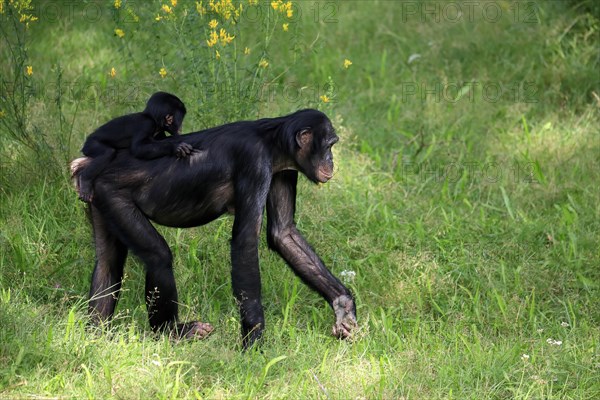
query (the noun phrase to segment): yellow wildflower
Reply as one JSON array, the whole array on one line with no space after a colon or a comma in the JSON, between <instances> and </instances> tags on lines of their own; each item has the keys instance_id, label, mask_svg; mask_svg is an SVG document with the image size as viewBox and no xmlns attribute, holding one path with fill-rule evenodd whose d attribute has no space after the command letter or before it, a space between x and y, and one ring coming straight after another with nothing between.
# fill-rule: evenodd
<instances>
[{"instance_id":1,"label":"yellow wildflower","mask_svg":"<svg viewBox=\"0 0 600 400\"><path fill-rule=\"evenodd\" d=\"M203 3L201 0L200 2L196 2L196 9L197 11L200 16L204 16L205 15L207 11L205 7L204 8Z\"/></svg>"},{"instance_id":2,"label":"yellow wildflower","mask_svg":"<svg viewBox=\"0 0 600 400\"><path fill-rule=\"evenodd\" d=\"M289 29L289 23L285 23L281 26L283 27L283 31L287 32Z\"/></svg>"},{"instance_id":3,"label":"yellow wildflower","mask_svg":"<svg viewBox=\"0 0 600 400\"><path fill-rule=\"evenodd\" d=\"M167 76L167 71L164 67L159 70L159 75L162 77L160 78L165 78L166 74Z\"/></svg>"},{"instance_id":4,"label":"yellow wildflower","mask_svg":"<svg viewBox=\"0 0 600 400\"><path fill-rule=\"evenodd\" d=\"M111 69L109 73L110 77L113 78L116 76L116 71L114 67L112 68Z\"/></svg>"},{"instance_id":5,"label":"yellow wildflower","mask_svg":"<svg viewBox=\"0 0 600 400\"><path fill-rule=\"evenodd\" d=\"M115 34L120 38L123 38L125 35L124 31L121 29L118 28L114 30Z\"/></svg>"},{"instance_id":6,"label":"yellow wildflower","mask_svg":"<svg viewBox=\"0 0 600 400\"><path fill-rule=\"evenodd\" d=\"M293 14L292 3L293 2L289 1L281 8L285 9L287 18L292 18Z\"/></svg>"},{"instance_id":7,"label":"yellow wildflower","mask_svg":"<svg viewBox=\"0 0 600 400\"><path fill-rule=\"evenodd\" d=\"M27 67L26 65L26 73L29 77L30 76L33 74L33 70L32 66L28 65Z\"/></svg>"},{"instance_id":8,"label":"yellow wildflower","mask_svg":"<svg viewBox=\"0 0 600 400\"><path fill-rule=\"evenodd\" d=\"M218 61L221 57L221 56L218 50L216 50L215 56Z\"/></svg>"},{"instance_id":9,"label":"yellow wildflower","mask_svg":"<svg viewBox=\"0 0 600 400\"><path fill-rule=\"evenodd\" d=\"M230 35L224 30L226 29L221 28L219 33L220 41L221 39L221 43L224 47L227 44L232 42L235 37L235 36Z\"/></svg>"},{"instance_id":10,"label":"yellow wildflower","mask_svg":"<svg viewBox=\"0 0 600 400\"><path fill-rule=\"evenodd\" d=\"M0 0L0 14L4 14L4 0ZM3 114L3 111L2 112Z\"/></svg>"},{"instance_id":11,"label":"yellow wildflower","mask_svg":"<svg viewBox=\"0 0 600 400\"><path fill-rule=\"evenodd\" d=\"M161 17L158 13L157 16L155 18L156 21L160 21L162 19L162 15Z\"/></svg>"},{"instance_id":12,"label":"yellow wildflower","mask_svg":"<svg viewBox=\"0 0 600 400\"><path fill-rule=\"evenodd\" d=\"M122 1L120 0L115 0L114 2L114 6L116 10L117 9L121 8Z\"/></svg>"},{"instance_id":13,"label":"yellow wildflower","mask_svg":"<svg viewBox=\"0 0 600 400\"><path fill-rule=\"evenodd\" d=\"M171 0L171 3L173 7L176 7L177 5L177 0Z\"/></svg>"},{"instance_id":14,"label":"yellow wildflower","mask_svg":"<svg viewBox=\"0 0 600 400\"><path fill-rule=\"evenodd\" d=\"M28 28L29 24L29 22L34 22L38 20L38 18L30 14L21 14L20 17L19 21L22 23L25 23L26 28Z\"/></svg>"},{"instance_id":15,"label":"yellow wildflower","mask_svg":"<svg viewBox=\"0 0 600 400\"><path fill-rule=\"evenodd\" d=\"M353 64L350 60L346 59L345 58L343 65L345 69L347 69Z\"/></svg>"},{"instance_id":16,"label":"yellow wildflower","mask_svg":"<svg viewBox=\"0 0 600 400\"><path fill-rule=\"evenodd\" d=\"M264 59L261 59L259 63L259 67L264 68L266 69L269 65L269 62L263 58Z\"/></svg>"},{"instance_id":17,"label":"yellow wildflower","mask_svg":"<svg viewBox=\"0 0 600 400\"><path fill-rule=\"evenodd\" d=\"M166 5L162 5L162 9L165 13L169 14L172 13L172 8L170 6Z\"/></svg>"},{"instance_id":18,"label":"yellow wildflower","mask_svg":"<svg viewBox=\"0 0 600 400\"><path fill-rule=\"evenodd\" d=\"M248 0L248 3L251 5L256 5L258 4L258 0Z\"/></svg>"},{"instance_id":19,"label":"yellow wildflower","mask_svg":"<svg viewBox=\"0 0 600 400\"><path fill-rule=\"evenodd\" d=\"M330 99L327 95L322 95L319 97L322 102L327 103L331 100Z\"/></svg>"},{"instance_id":20,"label":"yellow wildflower","mask_svg":"<svg viewBox=\"0 0 600 400\"><path fill-rule=\"evenodd\" d=\"M245 46L244 53L245 55L249 55L250 53L250 48L246 47Z\"/></svg>"},{"instance_id":21,"label":"yellow wildflower","mask_svg":"<svg viewBox=\"0 0 600 400\"><path fill-rule=\"evenodd\" d=\"M293 9L292 7L293 5L291 1L287 1L285 4L283 0L273 0L270 4L273 9L282 13L285 13L288 18L292 18L293 14Z\"/></svg>"},{"instance_id":22,"label":"yellow wildflower","mask_svg":"<svg viewBox=\"0 0 600 400\"><path fill-rule=\"evenodd\" d=\"M218 21L217 21L214 19L210 21L209 24L208 24L211 29L215 29L218 25Z\"/></svg>"},{"instance_id":23,"label":"yellow wildflower","mask_svg":"<svg viewBox=\"0 0 600 400\"><path fill-rule=\"evenodd\" d=\"M207 45L210 47L214 46L218 41L219 39L219 37L215 29L212 31L211 32L209 38L207 41Z\"/></svg>"},{"instance_id":24,"label":"yellow wildflower","mask_svg":"<svg viewBox=\"0 0 600 400\"><path fill-rule=\"evenodd\" d=\"M232 4L232 0L220 0L216 1L214 0L210 0L209 5L210 9L215 13L222 16L224 19L229 20L233 13L237 19L242 11L242 3L238 9Z\"/></svg>"},{"instance_id":25,"label":"yellow wildflower","mask_svg":"<svg viewBox=\"0 0 600 400\"><path fill-rule=\"evenodd\" d=\"M139 22L139 16L135 14L134 10L128 7L127 9L127 13L128 13L131 19L133 19L134 22Z\"/></svg>"}]
</instances>

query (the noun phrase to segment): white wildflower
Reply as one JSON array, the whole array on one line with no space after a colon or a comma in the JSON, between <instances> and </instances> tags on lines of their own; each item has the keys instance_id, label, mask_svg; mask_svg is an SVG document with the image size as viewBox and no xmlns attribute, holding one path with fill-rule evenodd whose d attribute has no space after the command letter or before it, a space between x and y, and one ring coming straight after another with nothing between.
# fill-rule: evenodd
<instances>
[{"instance_id":1,"label":"white wildflower","mask_svg":"<svg viewBox=\"0 0 600 400\"><path fill-rule=\"evenodd\" d=\"M351 270L345 270L341 272L340 275L344 281L345 283L352 282L353 282L356 276L356 272Z\"/></svg>"},{"instance_id":2,"label":"white wildflower","mask_svg":"<svg viewBox=\"0 0 600 400\"><path fill-rule=\"evenodd\" d=\"M415 61L422 57L421 56L421 55L417 53L413 54L411 54L408 59L408 64L410 64Z\"/></svg>"}]
</instances>

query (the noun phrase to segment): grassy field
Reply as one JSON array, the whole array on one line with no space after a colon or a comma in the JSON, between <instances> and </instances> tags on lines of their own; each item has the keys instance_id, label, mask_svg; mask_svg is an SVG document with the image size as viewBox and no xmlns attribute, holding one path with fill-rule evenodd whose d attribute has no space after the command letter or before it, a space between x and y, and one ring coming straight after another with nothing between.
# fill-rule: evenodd
<instances>
[{"instance_id":1,"label":"grassy field","mask_svg":"<svg viewBox=\"0 0 600 400\"><path fill-rule=\"evenodd\" d=\"M34 2L31 12L2 0L0 132L0 399L252 399L600 399L600 9L594 1L493 2L295 1L289 15L282 4L243 2L243 9L210 9L210 2L123 2ZM300 282L263 240L259 248L267 329L260 351L240 352L239 320L230 285L229 241L232 217L223 217L207 226L190 229L159 228L172 248L183 318L212 322L216 331L205 341L174 342L150 332L143 298L144 268L134 257L128 261L122 295L113 324L103 335L86 329L86 300L94 258L90 229L83 207L70 185L66 163L78 154L87 133L114 116L141 110L149 93L163 89L181 96L188 108L184 131L192 131L239 119L281 115L304 107L317 107L332 117L341 139L336 149L337 174L327 185L314 186L304 179L299 184L297 224L330 269L350 286L356 295L360 329L350 342L330 337L333 314L324 301ZM212 18L229 33L210 46Z\"/></svg>"}]
</instances>

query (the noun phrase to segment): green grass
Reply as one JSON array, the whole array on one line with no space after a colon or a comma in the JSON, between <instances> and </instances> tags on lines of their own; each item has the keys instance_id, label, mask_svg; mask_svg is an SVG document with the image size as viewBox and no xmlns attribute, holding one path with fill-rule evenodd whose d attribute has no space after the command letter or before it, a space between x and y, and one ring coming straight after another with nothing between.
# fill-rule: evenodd
<instances>
[{"instance_id":1,"label":"green grass","mask_svg":"<svg viewBox=\"0 0 600 400\"><path fill-rule=\"evenodd\" d=\"M107 4L98 20L90 21L82 3L53 21L47 13L30 26L27 65L34 65L24 132L35 133L36 144L0 125L0 399L42 398L139 399L219 398L430 399L594 399L600 397L600 111L599 44L600 15L594 1L494 2L503 15L492 22L482 17L482 5L474 8L473 21L452 22L448 3L356 1L352 2L301 2L288 32L276 30L267 54L270 66L256 83L273 91L254 102L227 87L211 89L201 85L211 63L178 47L182 44L204 43L204 38L161 34L159 45L151 46L156 31L150 21L160 7L133 3L141 24L116 24ZM86 330L86 300L94 257L89 224L68 180L66 165L92 129L113 116L140 109L147 94L159 89L171 90L187 103L186 131L243 118L280 115L307 106L318 106L331 116L342 140L335 147L337 174L328 184L317 186L300 181L297 224L333 272L354 271L357 276L348 284L356 294L360 328L353 341L339 341L329 335L334 316L324 301L300 282L263 240L260 255L267 329L260 351L240 352L239 317L230 288L229 242L232 219L226 216L207 226L185 230L161 228L173 251L183 319L201 319L215 324L215 333L203 342L174 342L152 335L147 323L143 295L143 266L135 259L128 260L124 289L114 322L102 331ZM236 37L238 51L248 45L256 58L269 29L241 19ZM240 81L243 90L254 70L240 58ZM442 12L439 22L421 14L426 7ZM124 26L127 41L117 41L113 29ZM4 87L0 104L19 96ZM10 62L0 65L3 76L13 76ZM163 81L156 73L163 64L170 73ZM318 97L328 92L334 100L324 105ZM119 72L114 81L106 74L113 65ZM55 89L60 75L64 91L57 97ZM3 37L0 49L6 55L9 40ZM10 109L3 108L5 121L13 121ZM344 70L344 58L354 63Z\"/></svg>"}]
</instances>

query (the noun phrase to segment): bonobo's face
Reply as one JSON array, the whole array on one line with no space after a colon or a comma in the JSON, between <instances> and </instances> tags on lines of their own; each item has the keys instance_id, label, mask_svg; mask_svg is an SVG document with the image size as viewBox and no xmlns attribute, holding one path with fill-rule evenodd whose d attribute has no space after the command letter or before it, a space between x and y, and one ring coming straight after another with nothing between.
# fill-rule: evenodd
<instances>
[{"instance_id":1,"label":"bonobo's face","mask_svg":"<svg viewBox=\"0 0 600 400\"><path fill-rule=\"evenodd\" d=\"M339 139L334 130L329 120L326 120L318 126L304 129L297 133L297 140L300 146L297 156L297 161L301 168L303 173L312 181L316 183L324 183L332 178L334 169L332 147Z\"/></svg>"},{"instance_id":2,"label":"bonobo's face","mask_svg":"<svg viewBox=\"0 0 600 400\"><path fill-rule=\"evenodd\" d=\"M184 115L180 112L175 112L174 115L169 114L165 118L164 126L163 128L172 135L175 136L181 134Z\"/></svg>"}]
</instances>

